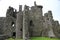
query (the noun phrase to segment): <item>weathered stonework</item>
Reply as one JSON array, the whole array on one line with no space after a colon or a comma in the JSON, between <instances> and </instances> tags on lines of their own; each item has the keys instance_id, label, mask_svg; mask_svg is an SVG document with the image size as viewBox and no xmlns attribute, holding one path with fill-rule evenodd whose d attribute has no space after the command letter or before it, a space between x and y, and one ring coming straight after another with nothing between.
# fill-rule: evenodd
<instances>
[{"instance_id":1,"label":"weathered stonework","mask_svg":"<svg viewBox=\"0 0 60 40\"><path fill-rule=\"evenodd\" d=\"M23 15L21 7L22 7L20 4L19 8L20 6L19 10L20 9L17 15L16 26L16 38L21 38L22 37L22 33L23 23Z\"/></svg>"},{"instance_id":2,"label":"weathered stonework","mask_svg":"<svg viewBox=\"0 0 60 40\"><path fill-rule=\"evenodd\" d=\"M27 40L31 37L38 36L42 37L40 36L54 37L60 38L60 25L58 21L54 21L52 14L52 11L48 11L48 12L43 15L45 16L41 15L43 14L43 9L42 11L43 6L35 4L37 3L35 2L34 1L34 6L30 7L26 5L25 6L23 12L22 9L22 5L19 5L19 10L17 13L16 9L12 8L14 7L9 7L8 11L7 9L6 17L0 17L0 35L6 35L8 37L12 37L16 38L14 37L19 38L24 38L22 39Z\"/></svg>"}]
</instances>

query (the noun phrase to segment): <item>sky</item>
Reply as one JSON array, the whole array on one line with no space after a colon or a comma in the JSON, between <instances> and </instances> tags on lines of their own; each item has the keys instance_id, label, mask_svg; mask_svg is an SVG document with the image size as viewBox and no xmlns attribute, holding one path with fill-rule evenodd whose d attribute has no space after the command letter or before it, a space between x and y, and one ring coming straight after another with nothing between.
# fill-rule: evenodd
<instances>
[{"instance_id":1,"label":"sky","mask_svg":"<svg viewBox=\"0 0 60 40\"><path fill-rule=\"evenodd\" d=\"M60 0L4 0L0 0L0 17L5 17L6 16L6 12L9 6L13 7L18 10L19 10L19 5L23 5L23 8L25 4L31 7L32 6L34 5L34 1L36 1L37 6L38 5L42 5L43 7L43 14L49 11L50 9L52 11L53 17L54 20L58 20L60 24Z\"/></svg>"}]
</instances>

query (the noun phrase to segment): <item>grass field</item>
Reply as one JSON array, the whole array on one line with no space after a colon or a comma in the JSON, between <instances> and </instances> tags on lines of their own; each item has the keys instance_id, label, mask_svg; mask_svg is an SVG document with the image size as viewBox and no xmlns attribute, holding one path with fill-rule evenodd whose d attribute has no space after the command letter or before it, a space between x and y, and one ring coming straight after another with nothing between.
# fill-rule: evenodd
<instances>
[{"instance_id":1,"label":"grass field","mask_svg":"<svg viewBox=\"0 0 60 40\"><path fill-rule=\"evenodd\" d=\"M44 37L32 37L31 40L60 40L60 39L56 38L52 38Z\"/></svg>"},{"instance_id":2,"label":"grass field","mask_svg":"<svg viewBox=\"0 0 60 40\"><path fill-rule=\"evenodd\" d=\"M60 40L60 39L56 38L52 38L44 37L32 37L31 40ZM6 40L21 40L23 39L18 39L9 38L9 39Z\"/></svg>"}]
</instances>

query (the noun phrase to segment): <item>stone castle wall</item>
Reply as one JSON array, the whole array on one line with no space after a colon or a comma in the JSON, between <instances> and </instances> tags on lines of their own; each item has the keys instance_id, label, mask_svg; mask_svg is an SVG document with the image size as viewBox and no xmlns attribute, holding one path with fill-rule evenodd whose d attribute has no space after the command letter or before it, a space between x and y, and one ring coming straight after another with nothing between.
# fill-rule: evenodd
<instances>
[{"instance_id":1,"label":"stone castle wall","mask_svg":"<svg viewBox=\"0 0 60 40\"><path fill-rule=\"evenodd\" d=\"M58 21L54 21L54 19L53 19L52 11L49 11L47 13L44 14L44 16L42 15L43 14L43 11L42 8L43 8L43 6L39 5L36 4L36 2L34 2L34 6L30 7L26 5L25 5L24 10L22 11L22 5L19 6L19 11L17 12L15 8L12 7L9 7L9 9L7 10L6 17L0 17L0 28L1 30L0 30L0 34L2 34L3 33L4 35L7 35L8 37L12 37L15 36L16 38L22 38L22 35L24 39L26 37L29 38L29 35L30 37L33 37L33 36L40 36L41 37L41 36L47 36L47 37L60 37L60 31L59 30L60 30L60 26ZM3 32L2 32L3 29ZM30 8L30 9L29 9ZM1 28L2 28L2 29Z\"/></svg>"}]
</instances>

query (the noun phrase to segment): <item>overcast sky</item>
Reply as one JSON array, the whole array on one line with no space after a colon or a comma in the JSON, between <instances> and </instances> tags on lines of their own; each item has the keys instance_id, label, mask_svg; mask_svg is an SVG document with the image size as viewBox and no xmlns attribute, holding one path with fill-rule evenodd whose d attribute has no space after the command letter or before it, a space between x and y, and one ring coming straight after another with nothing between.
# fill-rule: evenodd
<instances>
[{"instance_id":1,"label":"overcast sky","mask_svg":"<svg viewBox=\"0 0 60 40\"><path fill-rule=\"evenodd\" d=\"M25 4L31 7L32 6L34 5L34 1L36 1L37 5L42 5L43 7L43 13L45 13L49 10L52 10L53 15L53 19L56 20L58 20L60 23L60 0L0 0L0 17L5 17L6 16L6 12L9 6L11 6L18 10L19 9L19 5L23 5L24 7Z\"/></svg>"}]
</instances>

